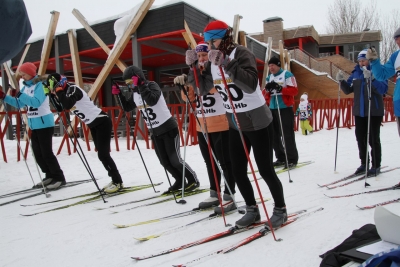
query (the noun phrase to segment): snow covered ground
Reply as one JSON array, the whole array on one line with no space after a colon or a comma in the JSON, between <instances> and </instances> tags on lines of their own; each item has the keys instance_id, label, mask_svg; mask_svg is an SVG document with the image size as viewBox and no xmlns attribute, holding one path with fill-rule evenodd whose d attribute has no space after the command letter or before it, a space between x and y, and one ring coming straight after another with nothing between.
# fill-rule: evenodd
<instances>
[{"instance_id":1,"label":"snow covered ground","mask_svg":"<svg viewBox=\"0 0 400 267\"><path fill-rule=\"evenodd\" d=\"M259 230L252 230L216 241L140 262L133 261L130 256L143 256L185 244L227 229L222 218L203 222L146 242L139 242L133 237L141 237L161 232L207 216L210 212L204 212L176 219L122 229L118 229L112 224L127 224L157 218L197 207L198 203L207 197L208 192L186 198L187 204L183 205L170 202L125 211L125 209L155 200L102 210L95 210L94 207L106 207L155 195L152 188L142 190L110 198L106 204L100 201L27 217L19 215L42 211L79 201L77 199L39 206L23 207L19 204L32 204L74 196L95 191L93 182L52 192L49 199L42 195L0 207L1 214L0 221L0 266L169 266L190 261L239 241ZM321 260L318 256L342 242L352 231L368 223L374 223L373 214L375 209L360 211L355 205L368 205L400 197L398 190L371 194L364 194L347 198L332 199L323 195L341 195L391 186L399 182L400 169L367 180L372 187L365 189L363 181L331 190L317 187L317 183L328 183L354 172L360 163L353 129L339 129L339 141L337 167L338 174L334 173L336 130L323 130L306 137L296 132L297 144L301 161L311 160L315 163L289 172L294 183L288 183L288 173L278 174L284 186L287 207L289 212L320 207L325 209L275 232L276 236L284 241L276 242L270 234L228 254L212 256L198 262L196 266L279 266L283 267L302 266L319 266ZM32 183L24 162L16 162L16 141L4 140L9 163L0 162L0 195L32 187ZM126 151L124 142L120 139L121 152L116 152L113 140L112 155L120 170L126 186L148 184L149 181L137 150ZM385 123L381 129L382 149L382 166L400 167L399 156L400 141L395 123ZM90 178L76 154L68 155L65 146L58 158L68 181ZM165 182L156 189L164 192L168 187L164 171L152 150L146 150L143 141L138 141L153 182ZM196 172L203 186L209 185L205 167L198 146L189 146L187 150L187 161ZM95 152L84 150L87 158L100 186L107 184L109 179ZM36 183L39 178L31 155L28 156L28 164ZM259 181L264 198L272 197L264 181ZM243 215L236 213L226 217L226 222L232 224ZM400 215L400 203L384 206ZM272 214L273 200L266 202L268 213ZM56 152L62 138L53 138ZM0 198L1 203L18 197ZM241 194L237 193L237 201L242 200ZM112 215L111 210L120 212Z\"/></svg>"}]
</instances>

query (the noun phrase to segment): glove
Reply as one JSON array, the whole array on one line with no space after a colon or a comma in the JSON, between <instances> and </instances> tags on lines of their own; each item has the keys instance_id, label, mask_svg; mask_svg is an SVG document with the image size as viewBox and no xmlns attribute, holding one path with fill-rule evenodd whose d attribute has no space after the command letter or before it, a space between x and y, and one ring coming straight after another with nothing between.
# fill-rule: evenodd
<instances>
[{"instance_id":1,"label":"glove","mask_svg":"<svg viewBox=\"0 0 400 267\"><path fill-rule=\"evenodd\" d=\"M10 92L10 96L15 97L17 93L17 90L13 88L9 88Z\"/></svg>"},{"instance_id":2,"label":"glove","mask_svg":"<svg viewBox=\"0 0 400 267\"><path fill-rule=\"evenodd\" d=\"M112 85L112 94L115 95L119 95L121 91L120 90L118 85L117 84L113 84L115 85Z\"/></svg>"},{"instance_id":3,"label":"glove","mask_svg":"<svg viewBox=\"0 0 400 267\"><path fill-rule=\"evenodd\" d=\"M369 70L365 68L361 69L363 70L363 75L365 79L367 79L371 78L371 74L372 75L370 70Z\"/></svg>"},{"instance_id":4,"label":"glove","mask_svg":"<svg viewBox=\"0 0 400 267\"><path fill-rule=\"evenodd\" d=\"M339 71L336 75L336 80L340 82L340 81L344 80L344 76L342 71Z\"/></svg>"},{"instance_id":5,"label":"glove","mask_svg":"<svg viewBox=\"0 0 400 267\"><path fill-rule=\"evenodd\" d=\"M50 94L50 90L48 86L46 86L43 82L42 85L43 83L43 88L45 95L46 95Z\"/></svg>"},{"instance_id":6,"label":"glove","mask_svg":"<svg viewBox=\"0 0 400 267\"><path fill-rule=\"evenodd\" d=\"M187 75L185 74L181 74L183 75L177 76L174 80L174 84L179 85L185 85L187 82Z\"/></svg>"},{"instance_id":7,"label":"glove","mask_svg":"<svg viewBox=\"0 0 400 267\"><path fill-rule=\"evenodd\" d=\"M186 53L186 64L190 66L197 60L197 54L195 50L194 49L192 50L187 50Z\"/></svg>"},{"instance_id":8,"label":"glove","mask_svg":"<svg viewBox=\"0 0 400 267\"><path fill-rule=\"evenodd\" d=\"M138 76L134 75L133 77L132 75L132 84L134 87L142 85L144 83L142 79Z\"/></svg>"},{"instance_id":9,"label":"glove","mask_svg":"<svg viewBox=\"0 0 400 267\"><path fill-rule=\"evenodd\" d=\"M274 94L281 93L282 89L282 86L277 83L274 81L267 83L265 87L265 89L271 93L272 94Z\"/></svg>"},{"instance_id":10,"label":"glove","mask_svg":"<svg viewBox=\"0 0 400 267\"><path fill-rule=\"evenodd\" d=\"M208 53L208 58L211 63L217 66L226 66L229 62L230 61L229 57L224 57L223 53L221 51L217 50L210 50Z\"/></svg>"},{"instance_id":11,"label":"glove","mask_svg":"<svg viewBox=\"0 0 400 267\"><path fill-rule=\"evenodd\" d=\"M367 50L366 58L370 61L376 60L378 57L378 56L377 52L374 47L371 47L371 48Z\"/></svg>"},{"instance_id":12,"label":"glove","mask_svg":"<svg viewBox=\"0 0 400 267\"><path fill-rule=\"evenodd\" d=\"M67 81L66 77L65 76L61 76L61 80L57 82L57 80L53 79L49 79L49 83L48 88L50 91L54 91L59 89L60 87L61 89L61 90L65 88Z\"/></svg>"},{"instance_id":13,"label":"glove","mask_svg":"<svg viewBox=\"0 0 400 267\"><path fill-rule=\"evenodd\" d=\"M65 76L61 76L61 80L57 83L56 84L54 89L53 87L53 91L55 88L57 92L57 90L61 90L65 89L67 82L67 80Z\"/></svg>"},{"instance_id":14,"label":"glove","mask_svg":"<svg viewBox=\"0 0 400 267\"><path fill-rule=\"evenodd\" d=\"M6 95L1 89L0 92L0 99L5 100L3 99L7 96Z\"/></svg>"}]
</instances>

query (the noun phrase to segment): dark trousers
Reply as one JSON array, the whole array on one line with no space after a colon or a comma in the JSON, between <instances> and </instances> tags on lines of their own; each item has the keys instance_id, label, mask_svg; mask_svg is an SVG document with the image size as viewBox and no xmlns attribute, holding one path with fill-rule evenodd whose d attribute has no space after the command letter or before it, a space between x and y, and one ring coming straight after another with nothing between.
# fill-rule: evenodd
<instances>
[{"instance_id":1,"label":"dark trousers","mask_svg":"<svg viewBox=\"0 0 400 267\"><path fill-rule=\"evenodd\" d=\"M208 133L208 138L210 141L210 146L215 156L219 163L228 186L225 185L224 193L229 195L228 185L233 195L235 192L235 181L233 177L232 173L229 149L229 131L227 131ZM210 185L211 190L217 191L217 189L211 160L214 160L208 149L208 145L206 141L202 132L198 132L198 138L200 150L205 162L209 179ZM221 183L221 174L218 167L214 161L214 163L216 176L219 188Z\"/></svg>"},{"instance_id":2,"label":"dark trousers","mask_svg":"<svg viewBox=\"0 0 400 267\"><path fill-rule=\"evenodd\" d=\"M296 145L294 129L294 115L293 110L290 106L289 108L285 108L279 109L281 119L285 145L287 154L288 162L297 164L298 160L298 153ZM273 126L274 134L273 147L275 154L276 159L282 162L286 162L285 152L282 140L283 141L279 115L277 109L271 109L273 117Z\"/></svg>"},{"instance_id":3,"label":"dark trousers","mask_svg":"<svg viewBox=\"0 0 400 267\"><path fill-rule=\"evenodd\" d=\"M95 127L89 127L92 135L93 141L97 150L99 160L100 160L105 168L108 172L108 177L109 175L114 183L121 183L123 182L120 174L114 161L111 157L110 152L110 145L112 125L111 119L108 116L97 118L92 123Z\"/></svg>"},{"instance_id":4,"label":"dark trousers","mask_svg":"<svg viewBox=\"0 0 400 267\"><path fill-rule=\"evenodd\" d=\"M52 139L54 131L54 127L50 127L48 128L44 128L40 129L32 130L31 138L30 138L35 159L42 171L46 176L46 178L52 178L61 181L65 180L63 172L61 169L57 159L53 152L52 147Z\"/></svg>"},{"instance_id":5,"label":"dark trousers","mask_svg":"<svg viewBox=\"0 0 400 267\"><path fill-rule=\"evenodd\" d=\"M275 172L273 165L273 127L271 123L268 127L255 131L243 132L243 136L249 153L253 147L253 154L260 174L267 184L274 200L276 207L285 207L285 203L282 185ZM233 175L238 188L244 199L247 205L255 205L256 202L252 185L248 177L247 171L248 161L242 143L239 132L234 129L229 129L229 139L231 160Z\"/></svg>"},{"instance_id":6,"label":"dark trousers","mask_svg":"<svg viewBox=\"0 0 400 267\"><path fill-rule=\"evenodd\" d=\"M381 116L370 116L370 127L369 140L369 144L371 148L372 167L381 167L381 151L380 132L380 128L383 117ZM358 146L359 152L359 156L362 164L366 164L367 135L368 131L368 117L363 117L355 116L355 134Z\"/></svg>"},{"instance_id":7,"label":"dark trousers","mask_svg":"<svg viewBox=\"0 0 400 267\"><path fill-rule=\"evenodd\" d=\"M152 139L155 144L155 152L159 159L162 166L173 176L176 181L182 181L183 173L183 164L184 162L180 155L179 133L178 128L175 128L161 135L157 136L152 136ZM185 176L188 182L198 182L196 174L185 161Z\"/></svg>"}]
</instances>

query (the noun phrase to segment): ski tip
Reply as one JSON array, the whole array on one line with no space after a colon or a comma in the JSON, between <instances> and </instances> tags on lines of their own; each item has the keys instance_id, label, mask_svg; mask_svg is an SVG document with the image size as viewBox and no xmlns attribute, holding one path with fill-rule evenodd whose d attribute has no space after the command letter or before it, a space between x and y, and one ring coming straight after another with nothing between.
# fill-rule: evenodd
<instances>
[{"instance_id":1,"label":"ski tip","mask_svg":"<svg viewBox=\"0 0 400 267\"><path fill-rule=\"evenodd\" d=\"M326 197L331 198L332 198L332 197L325 194L324 194Z\"/></svg>"},{"instance_id":2,"label":"ski tip","mask_svg":"<svg viewBox=\"0 0 400 267\"><path fill-rule=\"evenodd\" d=\"M135 239L142 242L144 241L148 241L148 240L156 238L160 236L161 235L152 235L150 236L138 238L133 238Z\"/></svg>"},{"instance_id":3,"label":"ski tip","mask_svg":"<svg viewBox=\"0 0 400 267\"><path fill-rule=\"evenodd\" d=\"M129 226L125 225L114 224L114 226L116 226L118 228L126 228Z\"/></svg>"},{"instance_id":4,"label":"ski tip","mask_svg":"<svg viewBox=\"0 0 400 267\"><path fill-rule=\"evenodd\" d=\"M20 214L21 216L28 217L36 215L37 214Z\"/></svg>"}]
</instances>

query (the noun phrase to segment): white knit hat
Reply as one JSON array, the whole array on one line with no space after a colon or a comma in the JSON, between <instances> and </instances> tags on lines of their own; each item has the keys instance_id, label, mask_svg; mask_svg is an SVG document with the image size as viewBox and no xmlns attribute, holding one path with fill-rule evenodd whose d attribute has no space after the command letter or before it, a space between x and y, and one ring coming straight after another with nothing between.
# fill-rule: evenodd
<instances>
[{"instance_id":1,"label":"white knit hat","mask_svg":"<svg viewBox=\"0 0 400 267\"><path fill-rule=\"evenodd\" d=\"M301 99L305 99L303 100L308 102L308 95L307 94L303 94L301 97Z\"/></svg>"}]
</instances>

